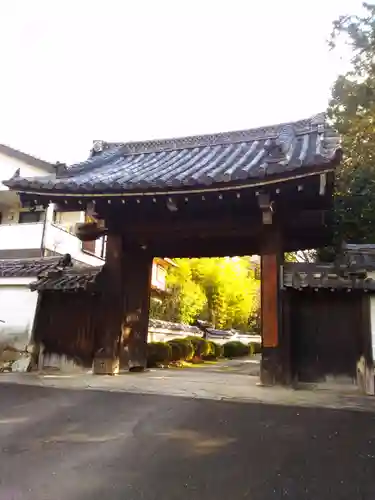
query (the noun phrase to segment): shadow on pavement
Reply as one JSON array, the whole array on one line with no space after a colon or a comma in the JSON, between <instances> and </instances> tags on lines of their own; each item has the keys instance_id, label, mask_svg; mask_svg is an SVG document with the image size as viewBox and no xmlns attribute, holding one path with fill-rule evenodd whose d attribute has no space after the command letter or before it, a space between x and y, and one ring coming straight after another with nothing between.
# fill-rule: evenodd
<instances>
[{"instance_id":1,"label":"shadow on pavement","mask_svg":"<svg viewBox=\"0 0 375 500\"><path fill-rule=\"evenodd\" d=\"M180 398L165 396L57 389L2 384L0 395L0 499L55 500L139 499L146 500L198 499L233 500L247 498L254 500L282 499L346 500L375 498L375 413L354 411Z\"/></svg>"}]
</instances>

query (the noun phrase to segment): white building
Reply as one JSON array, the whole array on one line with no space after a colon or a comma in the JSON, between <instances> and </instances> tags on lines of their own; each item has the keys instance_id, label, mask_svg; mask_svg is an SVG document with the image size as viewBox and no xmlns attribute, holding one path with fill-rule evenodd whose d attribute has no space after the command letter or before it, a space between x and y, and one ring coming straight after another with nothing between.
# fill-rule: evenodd
<instances>
[{"instance_id":1,"label":"white building","mask_svg":"<svg viewBox=\"0 0 375 500\"><path fill-rule=\"evenodd\" d=\"M0 145L0 370L1 368L1 354L5 346L15 346L21 350L26 348L30 341L38 294L30 291L29 284L36 279L40 267L55 265L58 257L69 253L76 265L101 267L104 263L105 249L105 238L90 242L82 243L74 234L75 223L84 222L85 216L84 212L59 212L52 203L47 209L39 207L34 211L22 208L17 193L11 191L1 182L12 177L18 169L22 177L44 176L55 172L54 165L4 145ZM166 268L171 262L167 260L159 259L154 261L152 277L152 289L165 292L165 282Z\"/></svg>"},{"instance_id":2,"label":"white building","mask_svg":"<svg viewBox=\"0 0 375 500\"><path fill-rule=\"evenodd\" d=\"M36 258L70 253L73 259L77 262L91 266L99 266L103 264L104 248L102 239L95 242L95 247L90 242L86 249L74 234L75 223L84 221L84 212L57 212L52 204L45 210L41 207L33 212L21 207L18 195L3 185L1 181L8 179L19 169L20 175L30 177L47 175L55 172L54 165L0 144L0 258Z\"/></svg>"}]
</instances>

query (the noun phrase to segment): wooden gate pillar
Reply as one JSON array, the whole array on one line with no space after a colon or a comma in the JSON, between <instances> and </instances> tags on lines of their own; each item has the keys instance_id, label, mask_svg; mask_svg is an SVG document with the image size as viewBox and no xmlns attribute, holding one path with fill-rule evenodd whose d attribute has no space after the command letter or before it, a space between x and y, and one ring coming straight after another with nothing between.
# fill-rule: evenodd
<instances>
[{"instance_id":1,"label":"wooden gate pillar","mask_svg":"<svg viewBox=\"0 0 375 500\"><path fill-rule=\"evenodd\" d=\"M152 266L153 258L141 248L129 250L124 247L122 235L109 232L107 236L106 253L106 261L100 278L101 298L98 333L94 363L94 373L111 374L118 372L120 356L124 351L129 370L142 370L146 367L147 359L147 346L149 307Z\"/></svg>"},{"instance_id":2,"label":"wooden gate pillar","mask_svg":"<svg viewBox=\"0 0 375 500\"><path fill-rule=\"evenodd\" d=\"M121 337L121 326L123 315L123 242L121 234L111 233L107 234L106 253L106 261L100 276L101 299L98 314L98 329L96 343L96 349L93 367L93 372L97 374L113 374L118 372L119 368L118 356Z\"/></svg>"},{"instance_id":3,"label":"wooden gate pillar","mask_svg":"<svg viewBox=\"0 0 375 500\"><path fill-rule=\"evenodd\" d=\"M280 275L281 266L283 262L283 247L280 231L273 225L265 226L262 239L261 258L261 325L262 339L261 384L268 385L283 384L285 380L285 360L283 360L282 349L280 349L281 331L281 324Z\"/></svg>"},{"instance_id":4,"label":"wooden gate pillar","mask_svg":"<svg viewBox=\"0 0 375 500\"><path fill-rule=\"evenodd\" d=\"M123 335L123 344L130 371L141 371L145 369L147 364L147 345L149 314L152 266L153 258L145 250L139 249L139 250L125 253L123 274L124 284L124 318L122 327Z\"/></svg>"}]
</instances>

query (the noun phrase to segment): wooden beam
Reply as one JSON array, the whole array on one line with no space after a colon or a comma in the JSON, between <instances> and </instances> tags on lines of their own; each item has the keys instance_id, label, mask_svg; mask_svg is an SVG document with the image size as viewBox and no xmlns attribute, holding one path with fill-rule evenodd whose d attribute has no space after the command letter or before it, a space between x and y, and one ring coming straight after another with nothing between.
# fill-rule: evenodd
<instances>
[{"instance_id":1,"label":"wooden beam","mask_svg":"<svg viewBox=\"0 0 375 500\"><path fill-rule=\"evenodd\" d=\"M235 238L231 241L218 240L204 241L198 239L172 242L165 244L150 244L149 247L154 255L160 255L167 256L171 258L186 258L215 257L236 256L257 254L261 254L260 242L255 239L247 238ZM317 239L316 237L310 238L307 237L296 240L287 240L283 249L285 253L321 247L330 244L329 237Z\"/></svg>"},{"instance_id":2,"label":"wooden beam","mask_svg":"<svg viewBox=\"0 0 375 500\"><path fill-rule=\"evenodd\" d=\"M267 229L263 234L261 246L261 289L262 311L261 315L262 327L262 341L264 347L277 347L279 338L279 306L278 302L279 292L279 281L280 267L283 261L283 251L280 230L272 227Z\"/></svg>"},{"instance_id":3,"label":"wooden beam","mask_svg":"<svg viewBox=\"0 0 375 500\"><path fill-rule=\"evenodd\" d=\"M197 214L192 218L179 218L177 217L153 220L147 219L138 222L134 220L123 224L123 231L128 236L146 236L151 238L155 237L169 237L174 238L178 235L197 237L200 233L206 236L211 236L230 234L236 233L241 234L253 232L254 228L260 229L261 225L260 212L251 216L247 215L243 216L220 216L220 214L208 217L203 214Z\"/></svg>"},{"instance_id":4,"label":"wooden beam","mask_svg":"<svg viewBox=\"0 0 375 500\"><path fill-rule=\"evenodd\" d=\"M231 238L192 238L186 239L150 242L149 247L153 255L160 255L167 256L171 258L180 258L184 257L188 258L199 257L222 257L229 256L246 255L259 253L259 242L256 237L233 237Z\"/></svg>"},{"instance_id":5,"label":"wooden beam","mask_svg":"<svg viewBox=\"0 0 375 500\"><path fill-rule=\"evenodd\" d=\"M270 194L268 193L260 193L258 197L258 202L262 215L262 223L265 225L271 225L273 220L274 204L274 203L270 198Z\"/></svg>"},{"instance_id":6,"label":"wooden beam","mask_svg":"<svg viewBox=\"0 0 375 500\"><path fill-rule=\"evenodd\" d=\"M257 214L253 216L247 216L228 218L198 218L198 220L159 220L144 222L136 225L134 221L122 225L122 230L126 239L137 241L148 241L151 245L154 240L157 243L161 242L172 245L178 240L191 238L196 240L201 238L206 240L210 238L215 239L224 238L229 241L235 238L248 238L257 237L263 228L260 209ZM279 213L276 211L271 219L280 225L283 229L283 231L294 230L297 237L301 230L312 229L320 230L326 226L326 211L305 210L304 211L295 213L290 212L286 213Z\"/></svg>"},{"instance_id":7,"label":"wooden beam","mask_svg":"<svg viewBox=\"0 0 375 500\"><path fill-rule=\"evenodd\" d=\"M280 290L279 282L280 278L281 265L283 261L283 253L282 236L280 228L274 225L265 228L262 239L261 246L261 321L262 343L261 382L265 385L274 385L282 382L284 378L284 370L283 361L280 355L281 323L281 313Z\"/></svg>"}]
</instances>

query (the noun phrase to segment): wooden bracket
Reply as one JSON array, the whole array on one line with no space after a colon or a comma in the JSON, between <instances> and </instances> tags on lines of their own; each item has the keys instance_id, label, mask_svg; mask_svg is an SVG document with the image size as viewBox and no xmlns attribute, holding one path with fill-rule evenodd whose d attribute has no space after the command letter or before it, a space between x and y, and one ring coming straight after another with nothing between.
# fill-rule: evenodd
<instances>
[{"instance_id":1,"label":"wooden bracket","mask_svg":"<svg viewBox=\"0 0 375 500\"><path fill-rule=\"evenodd\" d=\"M264 193L260 193L258 197L258 203L260 208L262 212L262 223L265 225L271 225L272 223L274 208L274 202L270 200L270 198L269 194Z\"/></svg>"}]
</instances>

